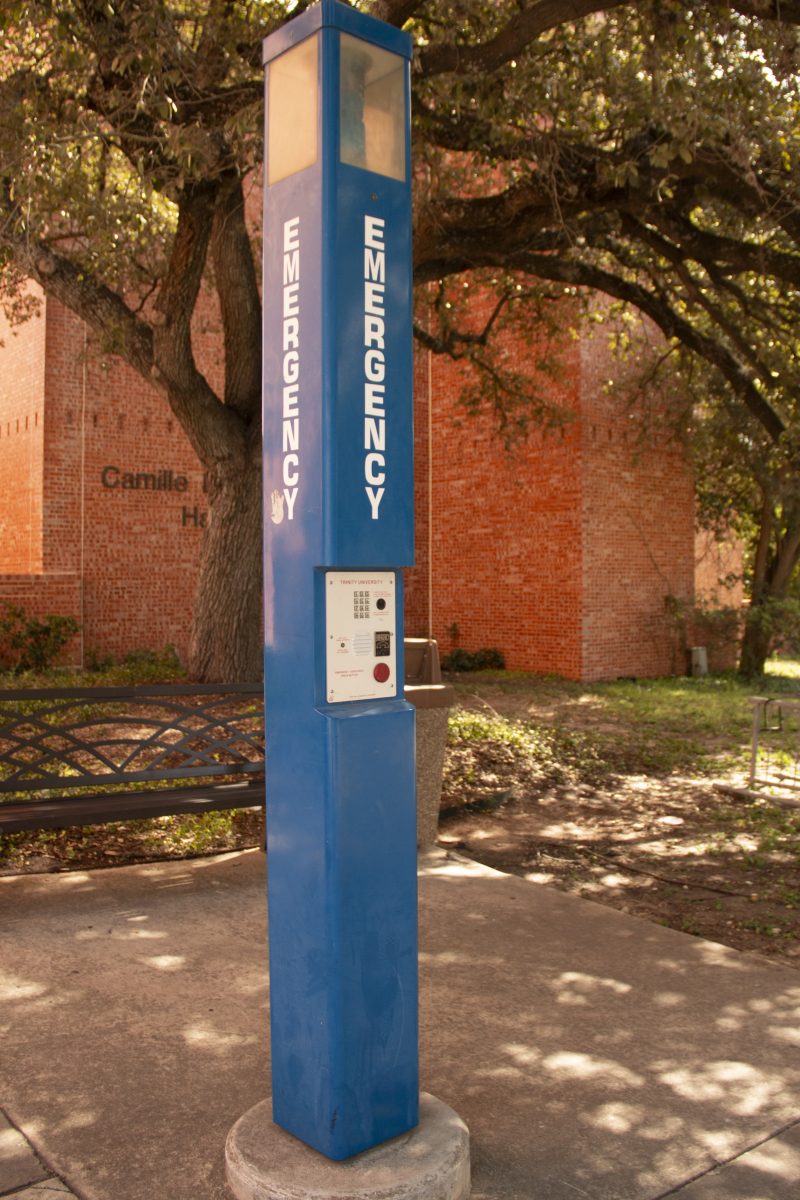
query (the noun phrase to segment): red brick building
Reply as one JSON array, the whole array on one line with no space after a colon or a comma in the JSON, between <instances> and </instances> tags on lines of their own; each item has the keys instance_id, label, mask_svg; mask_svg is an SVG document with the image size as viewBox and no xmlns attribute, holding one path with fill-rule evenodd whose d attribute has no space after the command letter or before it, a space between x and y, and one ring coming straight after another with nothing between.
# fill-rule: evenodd
<instances>
[{"instance_id":1,"label":"red brick building","mask_svg":"<svg viewBox=\"0 0 800 1200\"><path fill-rule=\"evenodd\" d=\"M185 656L202 527L207 519L202 472L185 436L160 396L118 360L94 355L81 322L56 302L42 299L39 315L16 329L0 328L0 538L0 599L23 605L28 615L71 614L81 623L81 633L71 648L73 661L84 662L92 652L118 655L135 648L161 648L170 642Z\"/></svg>"},{"instance_id":2,"label":"red brick building","mask_svg":"<svg viewBox=\"0 0 800 1200\"><path fill-rule=\"evenodd\" d=\"M467 417L459 401L464 382L462 372L442 358L419 359L416 381L417 563L407 586L408 633L436 636L441 649L496 647L503 651L507 666L587 680L621 676L652 676L686 669L664 604L668 595L690 600L694 589L694 497L692 476L681 443L665 436L644 444L617 389L606 385L620 370L607 349L607 332L601 329L576 341L565 337L558 348L561 384L543 378L536 382L570 418L547 434L536 429L509 454L502 449L491 416ZM510 364L521 370L532 351L509 346Z\"/></svg>"},{"instance_id":3,"label":"red brick building","mask_svg":"<svg viewBox=\"0 0 800 1200\"><path fill-rule=\"evenodd\" d=\"M510 666L587 680L622 675L651 675L684 669L665 613L665 596L692 597L694 582L694 501L691 475L679 445L666 440L645 449L638 445L621 407L604 385L613 370L600 333L562 346L563 384L546 384L573 418L548 435L535 430L526 442L507 455L488 417L469 417L458 404L463 378L454 364L419 353L416 376L416 451L417 564L407 578L407 633L436 636L443 649L497 647ZM32 616L52 612L75 616L83 629L73 648L74 658L173 644L185 656L202 529L208 518L201 468L163 398L124 365L93 353L82 324L55 302L43 299L39 316L15 330L0 329L0 597L23 605ZM213 372L213 329L207 340L206 367Z\"/></svg>"}]
</instances>

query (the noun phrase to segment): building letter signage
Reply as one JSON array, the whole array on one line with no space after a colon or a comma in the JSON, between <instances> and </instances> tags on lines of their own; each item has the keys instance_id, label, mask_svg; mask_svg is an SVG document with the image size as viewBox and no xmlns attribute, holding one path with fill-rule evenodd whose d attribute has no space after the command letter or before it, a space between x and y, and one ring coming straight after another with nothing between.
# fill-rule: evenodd
<instances>
[{"instance_id":1,"label":"building letter signage","mask_svg":"<svg viewBox=\"0 0 800 1200\"><path fill-rule=\"evenodd\" d=\"M100 476L101 486L108 490L120 489L124 491L134 490L151 491L172 491L183 492L187 490L189 482L185 475L175 473L170 469L163 469L153 472L142 472L124 471L116 465L107 465L102 468Z\"/></svg>"}]
</instances>

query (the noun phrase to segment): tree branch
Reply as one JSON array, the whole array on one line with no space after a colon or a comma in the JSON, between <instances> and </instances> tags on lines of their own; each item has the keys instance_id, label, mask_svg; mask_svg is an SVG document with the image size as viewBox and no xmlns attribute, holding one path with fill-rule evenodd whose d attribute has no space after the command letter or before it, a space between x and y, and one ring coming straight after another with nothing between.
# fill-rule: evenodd
<instances>
[{"instance_id":1,"label":"tree branch","mask_svg":"<svg viewBox=\"0 0 800 1200\"><path fill-rule=\"evenodd\" d=\"M173 412L184 428L198 456L206 467L211 468L221 460L231 457L244 438L246 432L239 416L220 401L196 365L191 340L191 322L205 267L218 189L209 184L195 188L183 197L179 206L179 219L168 266L156 300L153 336L154 363L150 379L165 391Z\"/></svg>"},{"instance_id":2,"label":"tree branch","mask_svg":"<svg viewBox=\"0 0 800 1200\"><path fill-rule=\"evenodd\" d=\"M711 233L698 229L691 220L662 207L653 209L648 217L660 230L682 246L692 256L704 264L711 262L728 265L738 270L770 275L777 279L800 287L800 256L776 249L764 243L759 244Z\"/></svg>"},{"instance_id":3,"label":"tree branch","mask_svg":"<svg viewBox=\"0 0 800 1200\"><path fill-rule=\"evenodd\" d=\"M533 174L523 182L493 195L465 199L458 197L430 203L420 208L417 214L414 243L415 273L420 280L436 279L454 269L460 271L482 263L488 240L512 255L518 251L562 249L571 242L562 220L564 216L582 212L586 209L586 196L582 195L556 209L551 194L542 178ZM499 258L490 265L500 265Z\"/></svg>"},{"instance_id":4,"label":"tree branch","mask_svg":"<svg viewBox=\"0 0 800 1200\"><path fill-rule=\"evenodd\" d=\"M591 264L560 259L555 256L522 256L518 266L544 278L591 288L631 304L652 320L667 338L674 338L717 368L772 440L777 443L786 431L786 426L780 415L769 403L756 386L752 375L722 342L703 333L675 311L663 297L658 297L640 285Z\"/></svg>"},{"instance_id":5,"label":"tree branch","mask_svg":"<svg viewBox=\"0 0 800 1200\"><path fill-rule=\"evenodd\" d=\"M492 267L521 270L543 279L593 289L632 305L648 316L667 338L675 338L717 368L772 440L776 443L786 431L785 422L759 390L751 373L720 340L714 339L696 328L670 305L665 294L657 295L640 284L590 263L522 250L510 253L500 240L477 237L471 244L468 263L456 256L447 263L440 258L433 260L434 275L428 273L430 264L418 263L418 281L480 267Z\"/></svg>"},{"instance_id":6,"label":"tree branch","mask_svg":"<svg viewBox=\"0 0 800 1200\"><path fill-rule=\"evenodd\" d=\"M101 336L104 346L121 355L140 374L149 380L153 364L153 342L151 328L136 316L118 295L84 272L67 258L55 252L43 242L33 243L20 236L2 238L8 248L15 264L22 274L33 279L51 296L75 313Z\"/></svg>"},{"instance_id":7,"label":"tree branch","mask_svg":"<svg viewBox=\"0 0 800 1200\"><path fill-rule=\"evenodd\" d=\"M423 6L424 0L376 0L369 11L371 15L392 25L400 27L419 9Z\"/></svg>"},{"instance_id":8,"label":"tree branch","mask_svg":"<svg viewBox=\"0 0 800 1200\"><path fill-rule=\"evenodd\" d=\"M683 250L653 230L626 215L623 219L623 229L630 233L632 237L649 246L660 256L670 263L678 279L683 283L688 300L707 313L711 320L729 340L743 360L749 364L755 376L767 389L773 386L772 374L768 366L761 362L753 348L742 335L740 330L719 305L708 296L700 281L692 275ZM698 260L703 268L708 271L708 267L702 260Z\"/></svg>"},{"instance_id":9,"label":"tree branch","mask_svg":"<svg viewBox=\"0 0 800 1200\"><path fill-rule=\"evenodd\" d=\"M430 45L420 50L419 59L421 75L430 77L444 73L467 74L476 72L491 73L518 56L534 41L543 34L567 22L578 21L591 14L629 5L633 0L536 0L512 18L495 37L486 42L469 44L451 42Z\"/></svg>"},{"instance_id":10,"label":"tree branch","mask_svg":"<svg viewBox=\"0 0 800 1200\"><path fill-rule=\"evenodd\" d=\"M469 357L475 348L487 346L492 330L504 308L512 299L507 295L502 293L480 332L476 333L451 327L447 328L446 334L435 335L418 323L414 323L414 336L424 347L438 354L447 355L454 360Z\"/></svg>"},{"instance_id":11,"label":"tree branch","mask_svg":"<svg viewBox=\"0 0 800 1200\"><path fill-rule=\"evenodd\" d=\"M201 185L187 190L178 203L178 221L168 265L155 306L161 317L158 324L162 327L180 328L187 336L205 266L217 194L217 189L211 185Z\"/></svg>"},{"instance_id":12,"label":"tree branch","mask_svg":"<svg viewBox=\"0 0 800 1200\"><path fill-rule=\"evenodd\" d=\"M251 244L245 222L245 205L241 180L237 177L222 190L214 215L210 246L216 286L222 312L225 354L225 404L235 410L248 422L253 421L260 413L261 381L261 306Z\"/></svg>"},{"instance_id":13,"label":"tree branch","mask_svg":"<svg viewBox=\"0 0 800 1200\"><path fill-rule=\"evenodd\" d=\"M796 0L732 0L730 7L742 15L762 20L766 19L785 24L800 24L800 2Z\"/></svg>"},{"instance_id":14,"label":"tree branch","mask_svg":"<svg viewBox=\"0 0 800 1200\"><path fill-rule=\"evenodd\" d=\"M770 590L779 596L784 594L795 571L800 555L800 522L796 509L789 518L785 520L786 527L784 536L779 538L774 558L771 564L770 577Z\"/></svg>"}]
</instances>

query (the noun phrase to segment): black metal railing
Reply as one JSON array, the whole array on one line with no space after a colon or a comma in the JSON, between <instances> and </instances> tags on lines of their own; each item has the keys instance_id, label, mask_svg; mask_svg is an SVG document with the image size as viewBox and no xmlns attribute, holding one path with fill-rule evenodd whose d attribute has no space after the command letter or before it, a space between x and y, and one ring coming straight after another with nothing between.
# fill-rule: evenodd
<instances>
[{"instance_id":1,"label":"black metal railing","mask_svg":"<svg viewBox=\"0 0 800 1200\"><path fill-rule=\"evenodd\" d=\"M7 830L61 824L217 808L260 803L264 789L264 720L262 691L259 684L208 685L186 684L140 686L0 691L0 827ZM178 780L182 786L168 788Z\"/></svg>"}]
</instances>

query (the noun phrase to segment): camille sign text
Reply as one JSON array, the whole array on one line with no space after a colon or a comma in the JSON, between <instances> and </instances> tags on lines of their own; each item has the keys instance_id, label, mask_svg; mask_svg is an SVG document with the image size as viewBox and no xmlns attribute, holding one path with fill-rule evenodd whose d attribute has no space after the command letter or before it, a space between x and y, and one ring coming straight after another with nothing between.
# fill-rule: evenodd
<instances>
[{"instance_id":1,"label":"camille sign text","mask_svg":"<svg viewBox=\"0 0 800 1200\"><path fill-rule=\"evenodd\" d=\"M185 493L189 489L190 481L187 475L165 468L154 471L143 471L127 470L115 464L102 466L100 473L100 482L103 489L114 492L131 493ZM179 516L181 528L204 529L207 524L207 512L195 506L189 507L183 504ZM207 491L207 483L204 475L202 486L203 491Z\"/></svg>"}]
</instances>

